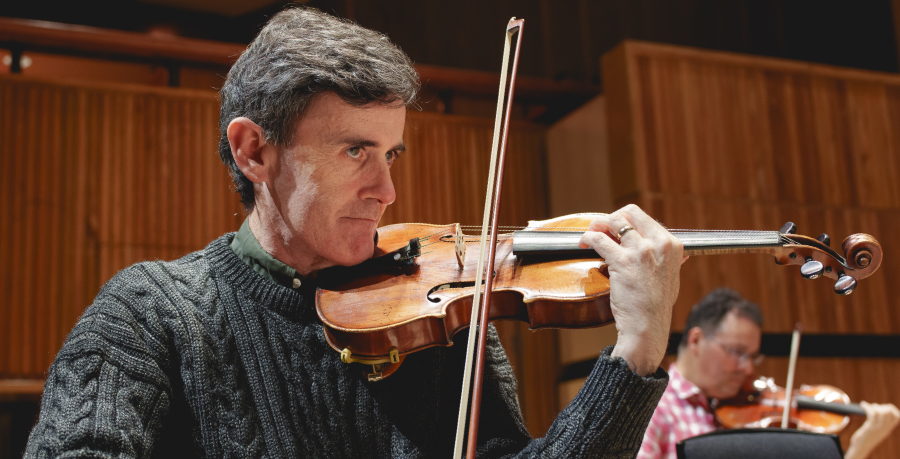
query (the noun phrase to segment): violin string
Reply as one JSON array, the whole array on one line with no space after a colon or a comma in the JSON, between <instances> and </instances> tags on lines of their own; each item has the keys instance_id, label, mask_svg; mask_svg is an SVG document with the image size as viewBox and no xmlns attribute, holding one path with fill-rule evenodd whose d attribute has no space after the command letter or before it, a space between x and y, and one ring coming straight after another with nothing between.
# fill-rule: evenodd
<instances>
[{"instance_id":1,"label":"violin string","mask_svg":"<svg viewBox=\"0 0 900 459\"><path fill-rule=\"evenodd\" d=\"M446 229L442 229L442 230L423 237L417 238L421 241L422 240L426 240L434 237L437 235L441 235L445 234L447 230Z\"/></svg>"},{"instance_id":2,"label":"violin string","mask_svg":"<svg viewBox=\"0 0 900 459\"><path fill-rule=\"evenodd\" d=\"M430 253L434 252L432 251L427 251L429 252L424 252L413 255L400 258L398 261L403 261L413 259L424 255Z\"/></svg>"},{"instance_id":3,"label":"violin string","mask_svg":"<svg viewBox=\"0 0 900 459\"><path fill-rule=\"evenodd\" d=\"M693 229L691 230L683 229L668 229L669 232L677 236L679 234L707 234L714 237L718 235L727 236L733 238L737 236L743 239L758 239L761 233L771 234L773 232L767 231L727 230ZM510 226L501 226L497 228L506 231L512 230L514 231L525 230L536 233L543 232L579 231L581 232L589 230L585 227L552 227L548 228L532 227ZM447 240L441 240L441 242L455 243L455 234L446 230L442 230L427 236L417 238L421 241L430 240L438 235L440 238L449 237ZM800 243L789 238L785 235L779 233L781 243L785 245L801 245ZM464 243L480 242L480 237L472 235L464 235ZM473 225L460 225L460 228L473 229L479 229L481 228ZM498 237L510 237L512 233L505 232L498 234ZM430 242L424 245L429 245L437 242ZM534 228L531 231L527 228Z\"/></svg>"},{"instance_id":4,"label":"violin string","mask_svg":"<svg viewBox=\"0 0 900 459\"><path fill-rule=\"evenodd\" d=\"M549 232L567 230L576 231L588 231L588 227L561 227L519 226L499 226L498 229L518 231L519 230L527 230L530 228L534 228L530 231L538 232L543 231ZM769 232L767 231L730 230L712 229L674 229L668 228L668 231L672 233L728 233L745 232L749 233L760 232ZM480 229L480 226L470 225L461 225L461 228L468 229Z\"/></svg>"},{"instance_id":5,"label":"violin string","mask_svg":"<svg viewBox=\"0 0 900 459\"><path fill-rule=\"evenodd\" d=\"M430 242L422 244L420 244L420 248L429 246L430 245L436 244L441 242L443 241L437 240L439 241Z\"/></svg>"}]
</instances>

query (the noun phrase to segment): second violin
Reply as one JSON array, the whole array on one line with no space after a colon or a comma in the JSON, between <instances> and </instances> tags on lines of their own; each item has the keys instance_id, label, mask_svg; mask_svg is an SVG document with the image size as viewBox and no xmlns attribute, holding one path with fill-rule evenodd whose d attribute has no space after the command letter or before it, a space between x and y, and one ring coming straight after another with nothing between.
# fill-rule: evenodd
<instances>
[{"instance_id":1,"label":"second violin","mask_svg":"<svg viewBox=\"0 0 900 459\"><path fill-rule=\"evenodd\" d=\"M847 394L835 387L827 385L802 385L793 393L789 415L789 427L819 433L839 433L848 425L851 415L867 416L865 412L858 404L851 403ZM715 413L717 421L725 428L762 428L779 426L782 418L786 390L776 385L770 377L760 377L747 383L740 393L735 398L716 402Z\"/></svg>"}]
</instances>

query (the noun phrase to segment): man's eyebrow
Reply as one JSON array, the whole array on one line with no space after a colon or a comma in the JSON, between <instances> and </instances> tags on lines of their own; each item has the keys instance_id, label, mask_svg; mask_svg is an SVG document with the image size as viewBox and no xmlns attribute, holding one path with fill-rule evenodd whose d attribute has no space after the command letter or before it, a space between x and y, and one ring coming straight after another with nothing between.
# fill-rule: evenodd
<instances>
[{"instance_id":1,"label":"man's eyebrow","mask_svg":"<svg viewBox=\"0 0 900 459\"><path fill-rule=\"evenodd\" d=\"M352 138L348 139L345 139L339 143L345 144L354 145L353 146L366 148L367 147L375 147L379 144L371 140L360 138ZM401 142L390 149L397 151L404 152L408 149L405 144Z\"/></svg>"},{"instance_id":2,"label":"man's eyebrow","mask_svg":"<svg viewBox=\"0 0 900 459\"><path fill-rule=\"evenodd\" d=\"M351 145L357 147L373 147L377 146L377 143L371 140L366 139L362 138L346 138L348 139L343 139L338 143L343 144Z\"/></svg>"}]
</instances>

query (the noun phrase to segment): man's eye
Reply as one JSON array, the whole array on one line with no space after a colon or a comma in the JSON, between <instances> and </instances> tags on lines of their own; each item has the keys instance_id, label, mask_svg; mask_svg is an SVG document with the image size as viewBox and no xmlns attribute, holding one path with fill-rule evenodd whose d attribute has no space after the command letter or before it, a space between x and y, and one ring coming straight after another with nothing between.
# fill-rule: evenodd
<instances>
[{"instance_id":1,"label":"man's eye","mask_svg":"<svg viewBox=\"0 0 900 459\"><path fill-rule=\"evenodd\" d=\"M400 157L400 152L398 151L389 151L385 153L385 158L388 163L392 163L392 162Z\"/></svg>"},{"instance_id":2,"label":"man's eye","mask_svg":"<svg viewBox=\"0 0 900 459\"><path fill-rule=\"evenodd\" d=\"M346 151L348 155L352 158L359 158L363 150L359 147L351 147L346 150Z\"/></svg>"}]
</instances>

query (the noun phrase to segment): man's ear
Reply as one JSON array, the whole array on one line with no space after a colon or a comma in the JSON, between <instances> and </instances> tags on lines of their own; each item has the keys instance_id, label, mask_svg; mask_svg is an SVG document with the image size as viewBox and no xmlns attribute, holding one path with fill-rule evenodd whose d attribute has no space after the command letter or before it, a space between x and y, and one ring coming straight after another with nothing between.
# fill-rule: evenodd
<instances>
[{"instance_id":1,"label":"man's ear","mask_svg":"<svg viewBox=\"0 0 900 459\"><path fill-rule=\"evenodd\" d=\"M274 146L267 143L263 129L258 125L246 117L237 117L230 122L226 132L230 144L233 157L238 167L249 180L254 183L262 183L269 180L269 176L275 165L276 158Z\"/></svg>"},{"instance_id":2,"label":"man's ear","mask_svg":"<svg viewBox=\"0 0 900 459\"><path fill-rule=\"evenodd\" d=\"M687 341L687 346L690 351L696 352L698 347L700 338L703 336L703 332L701 328L696 326L688 330Z\"/></svg>"}]
</instances>

